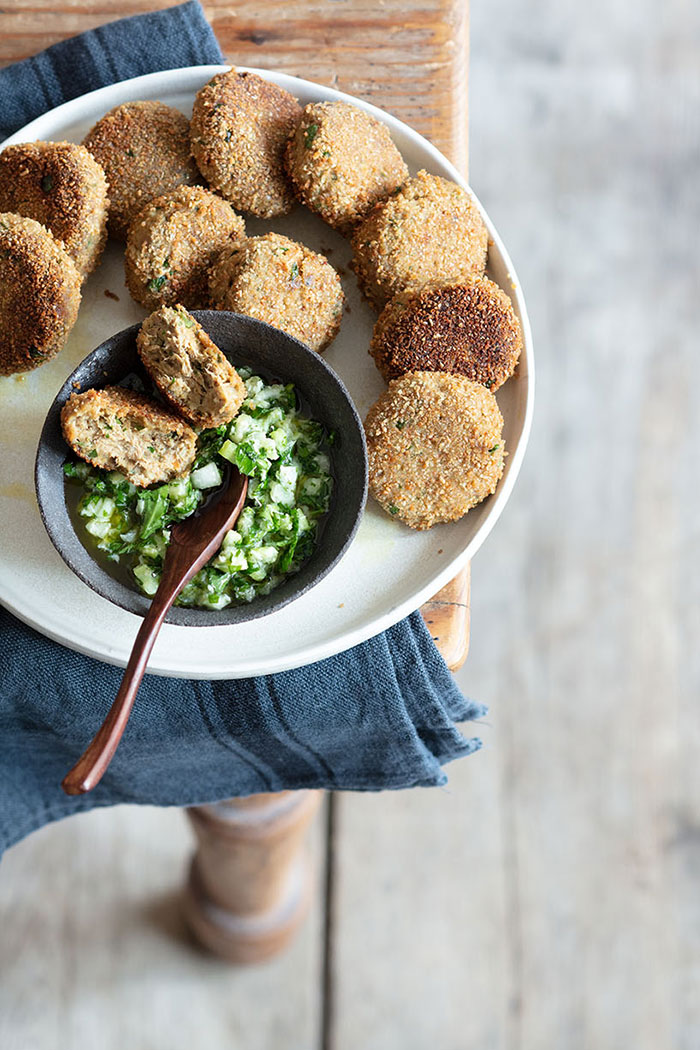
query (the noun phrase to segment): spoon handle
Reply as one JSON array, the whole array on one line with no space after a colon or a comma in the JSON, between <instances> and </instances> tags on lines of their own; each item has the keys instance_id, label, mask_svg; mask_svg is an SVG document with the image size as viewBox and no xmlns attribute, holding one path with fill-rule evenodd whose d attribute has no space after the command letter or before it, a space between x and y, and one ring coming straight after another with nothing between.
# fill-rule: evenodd
<instances>
[{"instance_id":1,"label":"spoon handle","mask_svg":"<svg viewBox=\"0 0 700 1050\"><path fill-rule=\"evenodd\" d=\"M236 470L219 500L200 518L190 517L172 528L160 583L138 633L117 695L99 731L77 762L61 782L65 794L76 795L88 792L98 784L108 767L125 729L153 647L165 617L180 591L218 548L226 530L233 525L243 506L247 491L247 478Z\"/></svg>"},{"instance_id":2,"label":"spoon handle","mask_svg":"<svg viewBox=\"0 0 700 1050\"><path fill-rule=\"evenodd\" d=\"M179 591L160 586L137 634L120 687L106 718L97 734L62 782L63 791L72 796L88 792L98 784L109 765L125 729L153 647L165 617Z\"/></svg>"}]
</instances>

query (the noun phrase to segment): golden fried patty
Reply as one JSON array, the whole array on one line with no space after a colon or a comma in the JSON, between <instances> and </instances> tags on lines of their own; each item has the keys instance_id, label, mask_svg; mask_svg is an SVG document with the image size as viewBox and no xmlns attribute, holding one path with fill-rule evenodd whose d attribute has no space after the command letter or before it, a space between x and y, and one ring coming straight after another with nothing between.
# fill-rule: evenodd
<instances>
[{"instance_id":1,"label":"golden fried patty","mask_svg":"<svg viewBox=\"0 0 700 1050\"><path fill-rule=\"evenodd\" d=\"M438 371L458 373L493 390L501 386L513 373L522 349L522 335L520 325L508 295L490 279L483 277L465 284L427 287L421 290L400 293L387 303L375 326L370 351L380 372L387 381L411 371Z\"/></svg>"},{"instance_id":2,"label":"golden fried patty","mask_svg":"<svg viewBox=\"0 0 700 1050\"><path fill-rule=\"evenodd\" d=\"M309 104L305 107L301 121L286 145L285 165L300 200L325 221L342 232L348 233L377 202L389 196L408 178L408 170L385 125L359 107L340 101Z\"/></svg>"},{"instance_id":3,"label":"golden fried patty","mask_svg":"<svg viewBox=\"0 0 700 1050\"><path fill-rule=\"evenodd\" d=\"M136 216L129 229L125 258L126 283L132 296L149 310L157 309L161 305L180 303L191 308L204 307L207 303L208 270L215 258L230 242L239 240L245 233L244 222L227 201L200 187L182 186L153 200Z\"/></svg>"},{"instance_id":4,"label":"golden fried patty","mask_svg":"<svg viewBox=\"0 0 700 1050\"><path fill-rule=\"evenodd\" d=\"M12 212L35 220L47 228L60 241L82 275L87 276L96 266L105 244L108 203L106 178L101 167L84 147L70 142L35 142L8 146L0 155L0 212Z\"/></svg>"},{"instance_id":5,"label":"golden fried patty","mask_svg":"<svg viewBox=\"0 0 700 1050\"><path fill-rule=\"evenodd\" d=\"M182 306L165 306L150 315L143 323L137 337L137 349L144 366L163 395L189 422L198 427L215 427L229 422L237 413L246 395L245 385L235 369L194 317Z\"/></svg>"},{"instance_id":6,"label":"golden fried patty","mask_svg":"<svg viewBox=\"0 0 700 1050\"><path fill-rule=\"evenodd\" d=\"M83 143L105 171L110 194L109 229L112 236L125 240L131 220L149 201L183 184L192 185L201 181L199 172L190 154L189 120L176 109L158 101L137 101L123 104L106 113L89 133Z\"/></svg>"},{"instance_id":7,"label":"golden fried patty","mask_svg":"<svg viewBox=\"0 0 700 1050\"><path fill-rule=\"evenodd\" d=\"M194 461L196 449L196 434L179 416L165 410L147 396L119 387L106 387L72 394L61 410L61 424L64 438L79 457L102 469L119 471L134 485L141 487L170 481L186 472Z\"/></svg>"},{"instance_id":8,"label":"golden fried patty","mask_svg":"<svg viewBox=\"0 0 700 1050\"><path fill-rule=\"evenodd\" d=\"M388 389L370 409L365 422L369 464L369 486L372 494L386 511L414 529L424 530L438 523L456 520L494 491L504 467L503 420L494 395L483 386L460 376L439 372L411 372L390 382Z\"/></svg>"},{"instance_id":9,"label":"golden fried patty","mask_svg":"<svg viewBox=\"0 0 700 1050\"><path fill-rule=\"evenodd\" d=\"M339 331L345 298L338 274L325 258L299 243L272 232L264 236L249 238L224 251L213 265L209 284L211 305L216 309L230 310L262 320L288 333L319 353L326 348Z\"/></svg>"},{"instance_id":10,"label":"golden fried patty","mask_svg":"<svg viewBox=\"0 0 700 1050\"><path fill-rule=\"evenodd\" d=\"M10 213L0 213L0 367L0 375L8 375L33 369L54 357L62 348L76 319L80 302L81 277L70 257L49 231L35 220Z\"/></svg>"},{"instance_id":11,"label":"golden fried patty","mask_svg":"<svg viewBox=\"0 0 700 1050\"><path fill-rule=\"evenodd\" d=\"M394 196L376 206L356 229L352 238L353 266L365 295L379 310L389 298L409 288L419 288L431 283L458 283L484 274L487 256L488 234L477 207L467 191L446 179L421 171L414 177L409 179Z\"/></svg>"},{"instance_id":12,"label":"golden fried patty","mask_svg":"<svg viewBox=\"0 0 700 1050\"><path fill-rule=\"evenodd\" d=\"M194 103L191 126L192 151L200 170L211 186L239 209L264 218L280 215L289 211L294 200L283 169L283 153L286 141L300 119L302 111L298 102L290 93L252 73L240 73L232 69L216 76L198 92Z\"/></svg>"}]
</instances>

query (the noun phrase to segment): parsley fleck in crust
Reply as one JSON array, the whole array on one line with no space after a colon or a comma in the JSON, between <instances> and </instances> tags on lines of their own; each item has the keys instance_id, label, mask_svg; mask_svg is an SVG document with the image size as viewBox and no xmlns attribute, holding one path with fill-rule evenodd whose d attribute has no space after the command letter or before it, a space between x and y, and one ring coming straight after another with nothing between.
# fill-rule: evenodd
<instances>
[{"instance_id":1,"label":"parsley fleck in crust","mask_svg":"<svg viewBox=\"0 0 700 1050\"><path fill-rule=\"evenodd\" d=\"M285 165L300 200L329 224L347 235L377 202L386 198L408 179L408 170L385 125L359 107L340 101L308 104L305 108L301 122L286 145Z\"/></svg>"},{"instance_id":2,"label":"parsley fleck in crust","mask_svg":"<svg viewBox=\"0 0 700 1050\"><path fill-rule=\"evenodd\" d=\"M147 396L119 387L106 387L72 394L61 410L61 425L65 440L78 456L100 469L119 471L133 484L139 487L171 481L186 472L194 461L196 450L196 434L179 416L165 410Z\"/></svg>"},{"instance_id":3,"label":"parsley fleck in crust","mask_svg":"<svg viewBox=\"0 0 700 1050\"><path fill-rule=\"evenodd\" d=\"M0 375L9 375L32 370L55 356L63 347L76 319L81 298L81 275L62 246L45 227L33 219L9 213L0 213L0 316L5 321L0 331Z\"/></svg>"},{"instance_id":4,"label":"parsley fleck in crust","mask_svg":"<svg viewBox=\"0 0 700 1050\"><path fill-rule=\"evenodd\" d=\"M429 286L421 290L399 293L386 305L375 326L370 351L380 372L387 381L411 371L437 371L458 373L493 390L497 389L513 374L523 346L521 328L508 295L491 280L483 276L463 285Z\"/></svg>"},{"instance_id":5,"label":"parsley fleck in crust","mask_svg":"<svg viewBox=\"0 0 700 1050\"><path fill-rule=\"evenodd\" d=\"M353 256L352 264L365 296L379 309L396 294L410 288L419 288L432 283L453 283L465 281L484 274L488 247L488 234L477 207L467 191L446 179L420 171L415 177L408 179L395 195L378 204L355 230L352 238Z\"/></svg>"},{"instance_id":6,"label":"parsley fleck in crust","mask_svg":"<svg viewBox=\"0 0 700 1050\"><path fill-rule=\"evenodd\" d=\"M502 435L503 420L494 395L483 386L460 376L439 372L411 372L392 382L370 409L365 422L369 463L369 485L372 495L388 513L415 529L424 530L438 523L457 520L494 491L503 472L505 451Z\"/></svg>"},{"instance_id":7,"label":"parsley fleck in crust","mask_svg":"<svg viewBox=\"0 0 700 1050\"><path fill-rule=\"evenodd\" d=\"M240 73L233 69L216 76L196 94L191 123L191 148L198 167L210 185L237 208L263 218L278 216L289 211L293 203L293 195L283 170L283 153L286 141L301 117L302 108L290 93L253 73Z\"/></svg>"},{"instance_id":8,"label":"parsley fleck in crust","mask_svg":"<svg viewBox=\"0 0 700 1050\"><path fill-rule=\"evenodd\" d=\"M196 319L182 306L165 306L145 319L137 336L137 349L144 366L165 399L194 426L212 428L230 422L238 411L246 395L246 389L242 380L223 352L217 347Z\"/></svg>"},{"instance_id":9,"label":"parsley fleck in crust","mask_svg":"<svg viewBox=\"0 0 700 1050\"><path fill-rule=\"evenodd\" d=\"M336 336L341 324L344 302L344 295L338 274L324 257L301 244L281 235L272 233L247 239L223 251L212 268L209 287L212 306L216 309L230 310L265 321L303 342L317 352L323 351Z\"/></svg>"},{"instance_id":10,"label":"parsley fleck in crust","mask_svg":"<svg viewBox=\"0 0 700 1050\"><path fill-rule=\"evenodd\" d=\"M245 236L244 221L227 201L200 187L182 186L148 203L132 222L127 239L125 259L126 283L133 298L151 311L162 305L180 303L191 309L207 306L207 282L210 265L225 246Z\"/></svg>"},{"instance_id":11,"label":"parsley fleck in crust","mask_svg":"<svg viewBox=\"0 0 700 1050\"><path fill-rule=\"evenodd\" d=\"M34 142L9 146L0 155L0 211L16 213L35 220L45 226L63 246L83 278L95 269L105 245L107 236L107 184L103 170L83 146L67 142Z\"/></svg>"},{"instance_id":12,"label":"parsley fleck in crust","mask_svg":"<svg viewBox=\"0 0 700 1050\"><path fill-rule=\"evenodd\" d=\"M109 230L113 237L125 241L131 220L151 200L183 184L192 185L201 181L199 172L190 154L189 121L181 112L161 102L151 100L130 102L116 107L103 116L82 142L105 171L110 193Z\"/></svg>"}]
</instances>

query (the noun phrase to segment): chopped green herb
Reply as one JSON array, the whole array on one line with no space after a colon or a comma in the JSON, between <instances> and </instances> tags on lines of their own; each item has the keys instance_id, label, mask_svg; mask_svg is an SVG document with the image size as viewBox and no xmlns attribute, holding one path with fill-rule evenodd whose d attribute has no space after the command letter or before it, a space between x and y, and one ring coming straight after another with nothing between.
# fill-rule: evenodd
<instances>
[{"instance_id":1,"label":"chopped green herb","mask_svg":"<svg viewBox=\"0 0 700 1050\"><path fill-rule=\"evenodd\" d=\"M127 148L126 153L128 156L132 157L136 156L135 155L134 151L130 148Z\"/></svg>"},{"instance_id":2,"label":"chopped green herb","mask_svg":"<svg viewBox=\"0 0 700 1050\"><path fill-rule=\"evenodd\" d=\"M306 129L305 136L305 146L307 149L310 148L317 134L319 129L317 124L312 124Z\"/></svg>"},{"instance_id":3,"label":"chopped green herb","mask_svg":"<svg viewBox=\"0 0 700 1050\"><path fill-rule=\"evenodd\" d=\"M150 280L147 285L148 289L153 292L159 292L167 281L167 276L163 274L158 277Z\"/></svg>"},{"instance_id":4,"label":"chopped green herb","mask_svg":"<svg viewBox=\"0 0 700 1050\"><path fill-rule=\"evenodd\" d=\"M396 423L396 428L400 430L404 429L406 425L406 421L404 420L397 420Z\"/></svg>"},{"instance_id":5,"label":"chopped green herb","mask_svg":"<svg viewBox=\"0 0 700 1050\"><path fill-rule=\"evenodd\" d=\"M497 444L488 450L489 454L493 454L498 451L499 447L500 449L500 444Z\"/></svg>"},{"instance_id":6,"label":"chopped green herb","mask_svg":"<svg viewBox=\"0 0 700 1050\"><path fill-rule=\"evenodd\" d=\"M299 275L299 270L298 265L295 261L291 266L290 273L290 281L292 282L297 279Z\"/></svg>"},{"instance_id":7,"label":"chopped green herb","mask_svg":"<svg viewBox=\"0 0 700 1050\"><path fill-rule=\"evenodd\" d=\"M54 183L51 175L45 175L41 180L41 188L44 193L49 193L52 191Z\"/></svg>"},{"instance_id":8,"label":"chopped green herb","mask_svg":"<svg viewBox=\"0 0 700 1050\"><path fill-rule=\"evenodd\" d=\"M97 449L93 448L89 450L87 454L89 458L96 458L98 453L97 454Z\"/></svg>"},{"instance_id":9,"label":"chopped green herb","mask_svg":"<svg viewBox=\"0 0 700 1050\"><path fill-rule=\"evenodd\" d=\"M323 150L321 155L323 156L321 157L327 158L331 155L329 150Z\"/></svg>"},{"instance_id":10,"label":"chopped green herb","mask_svg":"<svg viewBox=\"0 0 700 1050\"><path fill-rule=\"evenodd\" d=\"M399 510L395 505L391 504L388 509L391 514L394 515L398 514Z\"/></svg>"},{"instance_id":11,"label":"chopped green herb","mask_svg":"<svg viewBox=\"0 0 700 1050\"><path fill-rule=\"evenodd\" d=\"M230 142L232 135L232 131L231 129L227 129L224 137L226 142Z\"/></svg>"}]
</instances>

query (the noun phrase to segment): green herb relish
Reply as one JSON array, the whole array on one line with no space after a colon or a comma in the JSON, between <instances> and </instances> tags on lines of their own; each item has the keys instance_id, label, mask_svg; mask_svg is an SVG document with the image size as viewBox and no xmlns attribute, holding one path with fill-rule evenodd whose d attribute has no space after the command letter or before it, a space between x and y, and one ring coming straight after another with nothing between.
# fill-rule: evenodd
<instances>
[{"instance_id":1,"label":"green herb relish","mask_svg":"<svg viewBox=\"0 0 700 1050\"><path fill-rule=\"evenodd\" d=\"M190 473L176 481L139 490L120 474L96 468L79 459L64 463L65 476L85 488L77 509L93 542L113 562L125 561L141 591L151 597L157 589L172 524L192 514L223 478L220 457L233 463L250 478L246 503L234 530L227 532L219 551L182 591L176 604L221 610L232 602L245 603L270 592L302 566L314 548L319 522L329 509L332 485L328 447L331 442L322 425L307 418L297 409L294 385L270 385L244 368L238 368L248 393L237 416L228 424L199 432L197 457Z\"/></svg>"}]
</instances>

